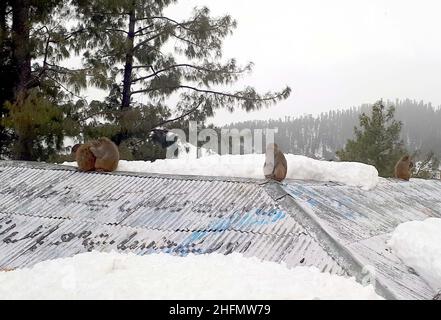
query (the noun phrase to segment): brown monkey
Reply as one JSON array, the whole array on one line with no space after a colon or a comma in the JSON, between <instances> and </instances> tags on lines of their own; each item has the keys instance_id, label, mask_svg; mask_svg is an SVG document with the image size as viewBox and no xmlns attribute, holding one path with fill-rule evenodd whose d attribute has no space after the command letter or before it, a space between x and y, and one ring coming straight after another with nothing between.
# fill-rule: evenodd
<instances>
[{"instance_id":1,"label":"brown monkey","mask_svg":"<svg viewBox=\"0 0 441 320\"><path fill-rule=\"evenodd\" d=\"M283 152L279 149L277 144L272 143L267 145L265 158L264 171L265 178L275 180L280 182L285 179L287 172L287 162Z\"/></svg>"},{"instance_id":2,"label":"brown monkey","mask_svg":"<svg viewBox=\"0 0 441 320\"><path fill-rule=\"evenodd\" d=\"M119 153L118 148L109 138L102 137L97 140L90 142L91 146L90 145L90 150L96 158L95 163L95 170L100 171L105 171L110 172L116 170L119 160Z\"/></svg>"},{"instance_id":3,"label":"brown monkey","mask_svg":"<svg viewBox=\"0 0 441 320\"><path fill-rule=\"evenodd\" d=\"M414 165L409 155L405 155L398 161L395 167L395 177L409 181L411 174L411 170L414 166Z\"/></svg>"},{"instance_id":4,"label":"brown monkey","mask_svg":"<svg viewBox=\"0 0 441 320\"><path fill-rule=\"evenodd\" d=\"M72 153L75 153L75 157L78 167L80 171L94 171L95 169L95 163L96 159L95 155L91 152L90 147L91 147L91 143L88 143L84 144L78 144L74 145L72 149Z\"/></svg>"}]
</instances>

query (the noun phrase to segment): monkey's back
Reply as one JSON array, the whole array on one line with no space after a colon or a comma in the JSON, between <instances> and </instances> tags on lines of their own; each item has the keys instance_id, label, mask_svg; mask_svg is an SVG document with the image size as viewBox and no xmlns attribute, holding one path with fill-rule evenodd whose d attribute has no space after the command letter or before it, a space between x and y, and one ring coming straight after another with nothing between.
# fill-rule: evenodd
<instances>
[{"instance_id":1,"label":"monkey's back","mask_svg":"<svg viewBox=\"0 0 441 320\"><path fill-rule=\"evenodd\" d=\"M410 163L409 161L405 161L401 160L396 164L395 169L395 178L404 179L402 180L409 180L411 176L410 167Z\"/></svg>"},{"instance_id":2,"label":"monkey's back","mask_svg":"<svg viewBox=\"0 0 441 320\"><path fill-rule=\"evenodd\" d=\"M274 159L274 164L270 161L266 161L264 165L264 174L266 179L271 179L275 180L279 182L283 181L286 177L287 173L287 161L283 153L279 150L277 150Z\"/></svg>"},{"instance_id":3,"label":"monkey's back","mask_svg":"<svg viewBox=\"0 0 441 320\"><path fill-rule=\"evenodd\" d=\"M273 177L274 175L273 179L280 182L284 180L286 178L287 172L287 161L283 153L281 151L280 153L280 157L276 163L274 170Z\"/></svg>"},{"instance_id":4,"label":"monkey's back","mask_svg":"<svg viewBox=\"0 0 441 320\"><path fill-rule=\"evenodd\" d=\"M96 158L90 149L90 144L82 144L77 150L75 154L76 161L79 169L81 171L91 171L95 170L95 164Z\"/></svg>"},{"instance_id":5,"label":"monkey's back","mask_svg":"<svg viewBox=\"0 0 441 320\"><path fill-rule=\"evenodd\" d=\"M109 139L105 138L101 138L93 145L92 150L96 156L95 167L96 170L109 172L114 171L117 169L119 161L119 152L118 147Z\"/></svg>"}]
</instances>

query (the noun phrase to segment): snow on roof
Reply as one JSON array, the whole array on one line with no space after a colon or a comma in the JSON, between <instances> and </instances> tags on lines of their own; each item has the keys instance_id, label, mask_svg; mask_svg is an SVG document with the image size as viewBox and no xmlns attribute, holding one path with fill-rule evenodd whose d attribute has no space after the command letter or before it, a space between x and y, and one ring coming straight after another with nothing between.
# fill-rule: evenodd
<instances>
[{"instance_id":1,"label":"snow on roof","mask_svg":"<svg viewBox=\"0 0 441 320\"><path fill-rule=\"evenodd\" d=\"M423 221L412 221L406 222L398 226L393 233L391 238L388 243L392 249L394 253L398 255L407 265L411 267L428 282L433 289L441 294L441 218L429 218Z\"/></svg>"},{"instance_id":2,"label":"snow on roof","mask_svg":"<svg viewBox=\"0 0 441 320\"><path fill-rule=\"evenodd\" d=\"M0 272L0 299L151 299L156 300L165 299L192 300L201 299L205 300L282 299L382 299L375 292L373 286L364 286L348 278L322 273L314 267L300 267L289 269L282 265L272 262L262 262L256 258L245 258L237 253L226 256L221 254L201 255L190 255L184 258L163 254L142 255L92 252L75 255L70 258L58 259L42 262L31 268L18 269L11 272Z\"/></svg>"},{"instance_id":3,"label":"snow on roof","mask_svg":"<svg viewBox=\"0 0 441 320\"><path fill-rule=\"evenodd\" d=\"M230 177L236 177L258 179L264 179L263 167L265 162L265 154L227 155L207 155L200 158L194 158L191 153L178 159L171 159L157 160L153 162L147 161L120 161L117 171L144 172L163 174L188 175ZM285 154L288 170L286 179L310 180L321 181L325 182L332 181L362 188L368 190L374 188L379 181L378 172L375 167L361 163L353 162L339 162L315 160L304 156L289 154ZM77 166L76 162L65 162L64 165Z\"/></svg>"},{"instance_id":4,"label":"snow on roof","mask_svg":"<svg viewBox=\"0 0 441 320\"><path fill-rule=\"evenodd\" d=\"M408 299L422 298L431 299L437 293L411 269L406 266L391 249L387 243L396 227L402 223L414 220L423 220L430 217L441 217L441 180L431 180L413 179L409 182L391 179L382 179L375 189L368 191L348 187L331 183L326 184L308 183L310 184L288 183L282 187L303 210L315 218L320 227L347 250L364 265L370 265L374 267L377 273L376 277L383 285L393 291L396 297Z\"/></svg>"},{"instance_id":5,"label":"snow on roof","mask_svg":"<svg viewBox=\"0 0 441 320\"><path fill-rule=\"evenodd\" d=\"M385 243L392 231L399 223L441 214L441 182L412 179L410 183L383 179L376 188L370 191L335 183L288 180L283 184L261 180L236 178L180 176L140 173L81 173L70 167L30 163L0 161L0 269L31 266L40 261L69 256L93 250L131 252L141 255L160 252L183 256L190 254L215 253L229 254L234 252L268 261L284 262L289 266L313 266L332 274L355 276L360 281L364 280L366 266L376 266L376 291L387 298L432 298L435 294L427 283L403 264L388 248Z\"/></svg>"}]
</instances>

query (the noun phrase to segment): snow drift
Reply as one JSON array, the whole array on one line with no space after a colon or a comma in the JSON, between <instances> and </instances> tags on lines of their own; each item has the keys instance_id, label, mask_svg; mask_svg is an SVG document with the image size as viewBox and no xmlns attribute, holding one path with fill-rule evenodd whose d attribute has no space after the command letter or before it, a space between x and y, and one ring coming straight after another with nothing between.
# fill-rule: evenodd
<instances>
[{"instance_id":1,"label":"snow drift","mask_svg":"<svg viewBox=\"0 0 441 320\"><path fill-rule=\"evenodd\" d=\"M0 299L185 299L347 299L382 299L375 292L372 286L363 287L352 278L346 278L326 273L320 273L318 269L310 267L298 267L290 270L283 265L272 262L262 262L256 258L245 258L238 254L232 254L227 256L215 254L207 255L191 255L184 258L163 254L139 256L133 254L125 255L114 253L91 252L77 255L73 257L42 262L29 269L23 269L7 272L0 272Z\"/></svg>"},{"instance_id":2,"label":"snow drift","mask_svg":"<svg viewBox=\"0 0 441 320\"><path fill-rule=\"evenodd\" d=\"M404 223L398 226L393 233L389 243L394 253L401 258L406 265L413 268L419 275L423 277L437 293L441 288L441 219L437 218L430 218L424 221L413 221Z\"/></svg>"},{"instance_id":3,"label":"snow drift","mask_svg":"<svg viewBox=\"0 0 441 320\"><path fill-rule=\"evenodd\" d=\"M136 161L127 161L121 160L117 169L119 171L142 172L165 174L234 177L251 178L264 179L263 168L265 158L265 154L249 154L247 155L211 155L196 159L187 158L158 160L154 162ZM379 181L378 172L375 167L361 163L351 162L343 162L321 161L298 155L287 154L286 156L288 167L287 179L311 180L328 182L330 181L358 187L368 190L374 188ZM65 162L64 165L76 166L76 162Z\"/></svg>"}]
</instances>

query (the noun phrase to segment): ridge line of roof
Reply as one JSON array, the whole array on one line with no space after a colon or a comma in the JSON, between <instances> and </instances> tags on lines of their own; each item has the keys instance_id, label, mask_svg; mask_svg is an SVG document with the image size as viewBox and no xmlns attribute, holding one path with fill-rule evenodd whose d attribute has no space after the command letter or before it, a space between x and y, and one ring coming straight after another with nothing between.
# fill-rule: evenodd
<instances>
[{"instance_id":1,"label":"ridge line of roof","mask_svg":"<svg viewBox=\"0 0 441 320\"><path fill-rule=\"evenodd\" d=\"M115 171L113 172L87 172L87 174L105 175L126 176L130 176L148 178L153 178L183 180L215 181L220 181L236 183L245 183L261 185L266 183L268 181L264 179L237 177L214 176L192 175L179 175L155 173L122 171ZM69 166L58 164L54 164L41 162L6 160L0 160L0 167L18 167L35 169L79 172L76 167Z\"/></svg>"}]
</instances>

